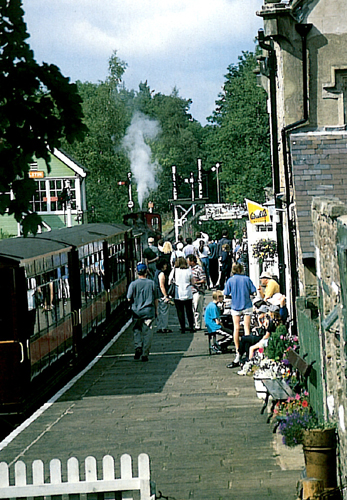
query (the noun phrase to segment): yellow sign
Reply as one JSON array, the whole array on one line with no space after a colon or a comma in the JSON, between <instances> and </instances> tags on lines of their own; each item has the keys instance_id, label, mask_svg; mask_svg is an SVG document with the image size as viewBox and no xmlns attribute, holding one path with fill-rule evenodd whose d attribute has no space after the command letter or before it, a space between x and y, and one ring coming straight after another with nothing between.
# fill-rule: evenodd
<instances>
[{"instance_id":1,"label":"yellow sign","mask_svg":"<svg viewBox=\"0 0 347 500\"><path fill-rule=\"evenodd\" d=\"M252 224L266 223L270 223L270 218L268 209L250 200L246 199L249 220Z\"/></svg>"},{"instance_id":2,"label":"yellow sign","mask_svg":"<svg viewBox=\"0 0 347 500\"><path fill-rule=\"evenodd\" d=\"M29 171L29 178L37 179L40 178L44 178L44 171Z\"/></svg>"}]
</instances>

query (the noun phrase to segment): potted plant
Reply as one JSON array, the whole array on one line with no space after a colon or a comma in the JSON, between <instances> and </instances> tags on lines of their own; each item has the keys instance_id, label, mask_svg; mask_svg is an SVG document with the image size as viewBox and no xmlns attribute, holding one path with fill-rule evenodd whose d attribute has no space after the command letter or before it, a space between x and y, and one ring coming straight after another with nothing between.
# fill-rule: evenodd
<instances>
[{"instance_id":1,"label":"potted plant","mask_svg":"<svg viewBox=\"0 0 347 500\"><path fill-rule=\"evenodd\" d=\"M270 359L277 361L281 361L286 359L286 352L290 349L296 350L299 348L298 343L298 337L289 335L287 329L284 325L279 325L276 329L271 335L269 339L268 344L264 351L266 356Z\"/></svg>"},{"instance_id":2,"label":"potted plant","mask_svg":"<svg viewBox=\"0 0 347 500\"><path fill-rule=\"evenodd\" d=\"M259 272L261 273L263 270L263 265L266 261L268 268L274 261L275 257L277 254L277 244L275 240L267 239L261 239L256 242L253 246L252 256L258 260L259 266Z\"/></svg>"},{"instance_id":3,"label":"potted plant","mask_svg":"<svg viewBox=\"0 0 347 500\"><path fill-rule=\"evenodd\" d=\"M284 402L278 402L274 409L274 418L283 442L286 446L291 447L299 445L303 445L307 477L314 477L323 481L324 488L335 488L337 484L336 471L336 429L334 424L328 422L320 423L309 402L308 396L308 392L304 391L302 394L298 394Z\"/></svg>"}]
</instances>

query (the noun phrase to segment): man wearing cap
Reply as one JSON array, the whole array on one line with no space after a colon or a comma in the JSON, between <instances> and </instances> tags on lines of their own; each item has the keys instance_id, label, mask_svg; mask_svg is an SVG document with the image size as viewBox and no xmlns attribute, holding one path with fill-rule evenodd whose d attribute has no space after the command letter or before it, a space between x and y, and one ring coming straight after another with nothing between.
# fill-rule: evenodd
<instances>
[{"instance_id":1,"label":"man wearing cap","mask_svg":"<svg viewBox=\"0 0 347 500\"><path fill-rule=\"evenodd\" d=\"M147 265L141 262L136 267L138 275L137 279L130 283L127 294L127 298L131 303L132 312L134 321L133 331L134 335L134 342L135 352L134 359L140 359L145 362L148 361L149 352L151 347L153 334L152 325L154 319L158 313L158 298L156 286L153 281L147 278Z\"/></svg>"},{"instance_id":2,"label":"man wearing cap","mask_svg":"<svg viewBox=\"0 0 347 500\"><path fill-rule=\"evenodd\" d=\"M143 255L146 264L148 268L148 278L153 279L156 271L156 263L159 259L159 250L154 244L155 241L153 237L149 237L148 240L148 247L144 250Z\"/></svg>"},{"instance_id":3,"label":"man wearing cap","mask_svg":"<svg viewBox=\"0 0 347 500\"><path fill-rule=\"evenodd\" d=\"M274 295L280 292L280 287L276 280L273 279L271 275L267 272L263 272L260 277L261 284L258 290L261 297L263 299L266 301Z\"/></svg>"}]
</instances>

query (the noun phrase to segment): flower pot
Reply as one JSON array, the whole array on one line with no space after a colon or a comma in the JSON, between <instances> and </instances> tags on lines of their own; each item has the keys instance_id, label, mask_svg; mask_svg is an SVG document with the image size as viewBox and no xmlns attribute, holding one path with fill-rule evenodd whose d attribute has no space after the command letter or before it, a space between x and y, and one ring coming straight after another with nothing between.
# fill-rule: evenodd
<instances>
[{"instance_id":1,"label":"flower pot","mask_svg":"<svg viewBox=\"0 0 347 500\"><path fill-rule=\"evenodd\" d=\"M336 434L335 429L310 429L304 431L303 440L303 447L306 469L306 474L308 478L314 478L323 480L324 488L333 488L337 486L336 459Z\"/></svg>"}]
</instances>

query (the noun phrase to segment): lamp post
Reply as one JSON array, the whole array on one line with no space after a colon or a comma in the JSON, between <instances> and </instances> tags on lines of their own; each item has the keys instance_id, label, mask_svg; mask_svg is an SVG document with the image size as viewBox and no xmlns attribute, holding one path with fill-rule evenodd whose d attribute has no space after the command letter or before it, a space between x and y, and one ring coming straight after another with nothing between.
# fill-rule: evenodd
<instances>
[{"instance_id":1,"label":"lamp post","mask_svg":"<svg viewBox=\"0 0 347 500\"><path fill-rule=\"evenodd\" d=\"M210 169L214 172L216 172L217 188L217 199L218 205L220 202L220 192L219 177L219 173L220 163L215 163L217 164Z\"/></svg>"}]
</instances>

